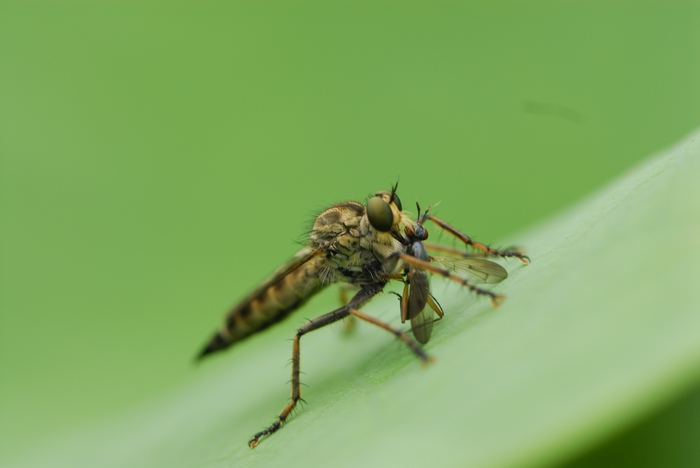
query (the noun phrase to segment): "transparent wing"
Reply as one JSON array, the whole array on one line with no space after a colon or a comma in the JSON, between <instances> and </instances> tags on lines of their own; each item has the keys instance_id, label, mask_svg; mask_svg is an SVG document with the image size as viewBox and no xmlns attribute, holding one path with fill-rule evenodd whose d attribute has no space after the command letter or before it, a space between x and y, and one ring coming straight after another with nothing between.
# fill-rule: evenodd
<instances>
[{"instance_id":1,"label":"transparent wing","mask_svg":"<svg viewBox=\"0 0 700 468\"><path fill-rule=\"evenodd\" d=\"M454 273L467 278L473 283L480 283L491 284L500 282L507 278L507 271L500 265L491 261L479 258L460 258L436 256L431 258L431 261Z\"/></svg>"}]
</instances>

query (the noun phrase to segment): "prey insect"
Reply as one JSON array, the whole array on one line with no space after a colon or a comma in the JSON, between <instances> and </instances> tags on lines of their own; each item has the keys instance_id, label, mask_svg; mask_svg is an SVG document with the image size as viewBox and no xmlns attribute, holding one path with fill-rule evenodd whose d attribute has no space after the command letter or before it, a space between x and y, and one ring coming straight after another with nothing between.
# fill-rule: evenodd
<instances>
[{"instance_id":1,"label":"prey insect","mask_svg":"<svg viewBox=\"0 0 700 468\"><path fill-rule=\"evenodd\" d=\"M390 332L403 341L423 363L431 361L418 343L426 344L431 336L435 314L441 319L445 313L430 292L430 274L436 274L459 283L478 295L488 296L496 307L503 297L473 284L478 283L497 283L507 277L506 269L486 257L517 258L525 264L530 260L519 250L497 250L475 241L430 213L428 208L422 215L418 206L418 215L415 221L405 214L395 186L389 191L378 191L363 204L353 201L339 203L324 210L316 219L310 233L308 244L228 312L221 327L197 357L202 358L226 348L284 319L321 289L333 283L348 283L359 288L352 298L339 308L309 321L298 329L293 340L292 361L291 398L271 425L253 436L248 443L251 448L256 447L262 438L277 432L301 400L300 361L300 340L305 334L350 316L369 322ZM400 306L402 323L409 319L415 340L400 330L359 310L392 280L404 281L404 288ZM465 244L465 250L425 242L429 235L424 225L428 220ZM427 254L430 250L448 255L439 257Z\"/></svg>"},{"instance_id":2,"label":"prey insect","mask_svg":"<svg viewBox=\"0 0 700 468\"><path fill-rule=\"evenodd\" d=\"M498 256L516 256L526 263L530 260L522 255L510 255L518 251L491 251L487 248L479 254L470 253L437 244L422 243L428 238L428 232L424 226L426 220L432 219L438 223L444 223L428 214L429 207L422 216L417 203L418 214L416 223L404 227L405 237L407 241L406 254L415 258L404 258L404 285L403 296L399 296L401 303L401 320L403 324L407 319L411 321L411 329L415 339L424 345L428 342L432 333L433 323L445 316L442 308L430 292L429 273L436 273L463 284L478 293L490 295L495 306L504 298L472 286L471 284L490 284L497 283L507 278L507 271L497 263L478 257L482 254ZM431 250L451 253L453 257L429 256L426 247ZM457 272L470 278L470 285L464 279L453 274ZM438 319L434 320L432 310L438 315Z\"/></svg>"},{"instance_id":3,"label":"prey insect","mask_svg":"<svg viewBox=\"0 0 700 468\"><path fill-rule=\"evenodd\" d=\"M412 332L416 340L422 344L426 344L429 340L433 330L433 311L439 316L438 320L445 316L442 308L430 292L430 278L428 272L406 262L404 269L404 283L403 296L399 296L401 307L401 321L410 320ZM405 226L404 231L407 242L405 253L423 262L430 262L430 257L422 241L428 239L428 232L423 225L427 218L429 209L421 216L419 207L417 203L417 223Z\"/></svg>"}]
</instances>

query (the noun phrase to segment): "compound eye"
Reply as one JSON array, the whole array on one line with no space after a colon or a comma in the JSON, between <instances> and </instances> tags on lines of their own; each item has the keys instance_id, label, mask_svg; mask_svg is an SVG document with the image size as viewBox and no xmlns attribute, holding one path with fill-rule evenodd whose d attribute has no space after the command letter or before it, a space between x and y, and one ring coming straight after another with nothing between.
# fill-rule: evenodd
<instances>
[{"instance_id":1,"label":"compound eye","mask_svg":"<svg viewBox=\"0 0 700 468\"><path fill-rule=\"evenodd\" d=\"M367 204L367 213L369 221L372 227L382 232L387 232L391 230L393 223L393 214L391 209L387 203L378 196L371 197Z\"/></svg>"},{"instance_id":2,"label":"compound eye","mask_svg":"<svg viewBox=\"0 0 700 468\"><path fill-rule=\"evenodd\" d=\"M403 211L402 208L402 204L400 199L396 193L393 194L393 198L392 200L397 207L399 211Z\"/></svg>"}]
</instances>

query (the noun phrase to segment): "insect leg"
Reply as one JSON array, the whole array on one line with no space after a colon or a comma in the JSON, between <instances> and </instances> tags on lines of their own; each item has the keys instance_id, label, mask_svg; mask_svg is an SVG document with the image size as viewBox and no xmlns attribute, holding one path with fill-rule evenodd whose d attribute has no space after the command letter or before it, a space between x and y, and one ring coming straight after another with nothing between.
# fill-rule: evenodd
<instances>
[{"instance_id":1,"label":"insect leg","mask_svg":"<svg viewBox=\"0 0 700 468\"><path fill-rule=\"evenodd\" d=\"M439 227L456 237L465 243L465 244L490 255L502 257L513 257L517 258L524 264L530 264L530 259L519 250L508 250L502 251L491 248L483 243L477 242L450 225L432 215L426 214L425 216L432 221Z\"/></svg>"},{"instance_id":2,"label":"insect leg","mask_svg":"<svg viewBox=\"0 0 700 468\"><path fill-rule=\"evenodd\" d=\"M434 297L430 294L427 299L427 303L436 313L439 317L440 318L436 319L434 320L437 321L441 320L444 316L444 312L441 306Z\"/></svg>"},{"instance_id":3,"label":"insect leg","mask_svg":"<svg viewBox=\"0 0 700 468\"><path fill-rule=\"evenodd\" d=\"M277 431L289 416L301 398L300 367L300 338L305 334L337 321L349 315L351 310L360 307L383 289L386 283L382 282L377 282L362 287L345 306L311 320L298 329L293 342L292 363L292 379L291 400L283 409L275 422L266 429L255 434L248 444L250 448L255 448L259 443L261 438Z\"/></svg>"},{"instance_id":4,"label":"insect leg","mask_svg":"<svg viewBox=\"0 0 700 468\"><path fill-rule=\"evenodd\" d=\"M458 249L440 244L426 241L422 241L427 250L437 252L447 253L448 254L465 258L482 258L490 256L483 252L470 252Z\"/></svg>"},{"instance_id":5,"label":"insect leg","mask_svg":"<svg viewBox=\"0 0 700 468\"><path fill-rule=\"evenodd\" d=\"M361 319L378 326L390 332L403 341L416 356L421 359L424 364L430 363L432 360L422 349L418 344L405 333L393 327L386 323L379 320L356 309L350 309L349 313Z\"/></svg>"},{"instance_id":6,"label":"insect leg","mask_svg":"<svg viewBox=\"0 0 700 468\"><path fill-rule=\"evenodd\" d=\"M349 292L357 292L357 287L351 284L347 283L341 283L339 287L339 297L341 305L347 305L350 299ZM349 334L353 332L355 328L356 322L354 316L350 315L344 319L343 324L343 334Z\"/></svg>"},{"instance_id":7,"label":"insect leg","mask_svg":"<svg viewBox=\"0 0 700 468\"><path fill-rule=\"evenodd\" d=\"M404 262L422 270L430 271L438 274L444 277L459 283L466 287L471 291L481 295L485 295L490 297L494 306L498 306L501 300L505 299L503 295L498 295L490 291L479 288L471 284L466 280L458 276L453 274L448 270L439 267L409 255L403 253L398 255Z\"/></svg>"},{"instance_id":8,"label":"insect leg","mask_svg":"<svg viewBox=\"0 0 700 468\"><path fill-rule=\"evenodd\" d=\"M401 321L404 324L408 316L408 306L409 290L409 286L408 281L404 283L403 293L400 297Z\"/></svg>"}]
</instances>

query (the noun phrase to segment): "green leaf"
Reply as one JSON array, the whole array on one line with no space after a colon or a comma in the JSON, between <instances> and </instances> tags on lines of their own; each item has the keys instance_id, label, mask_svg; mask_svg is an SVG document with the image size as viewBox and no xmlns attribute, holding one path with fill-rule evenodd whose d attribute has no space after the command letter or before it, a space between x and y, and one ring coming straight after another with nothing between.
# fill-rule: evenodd
<instances>
[{"instance_id":1,"label":"green leaf","mask_svg":"<svg viewBox=\"0 0 700 468\"><path fill-rule=\"evenodd\" d=\"M533 261L529 266L506 262L510 277L494 290L509 297L497 310L455 285L433 279L433 291L447 313L425 349L437 362L424 369L402 343L368 324L358 324L355 336L344 337L340 325L315 332L301 339L304 397L307 401L278 433L264 440L254 451L245 445L252 434L272 422L287 400L289 389L281 384L289 378L290 332L303 318L318 315L335 306L335 299L327 295L313 302L283 326L238 345L223 357L193 368L191 381L160 399L148 403L117 420L107 421L68 435L19 462L32 466L335 466L510 466L543 465L563 462L632 425L679 396L697 382L700 365L700 296L694 292L700 273L700 149L697 135L643 164L564 213L505 243L523 246ZM398 304L389 294L371 303L365 310L398 325Z\"/></svg>"}]
</instances>

